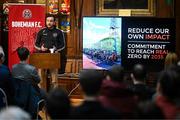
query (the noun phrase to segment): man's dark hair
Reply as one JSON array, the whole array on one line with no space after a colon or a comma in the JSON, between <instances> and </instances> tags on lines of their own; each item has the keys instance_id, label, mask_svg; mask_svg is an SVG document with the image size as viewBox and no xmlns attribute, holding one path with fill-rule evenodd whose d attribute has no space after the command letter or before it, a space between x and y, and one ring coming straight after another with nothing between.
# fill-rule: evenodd
<instances>
[{"instance_id":1,"label":"man's dark hair","mask_svg":"<svg viewBox=\"0 0 180 120\"><path fill-rule=\"evenodd\" d=\"M96 96L98 93L101 87L102 81L104 79L104 75L99 71L92 69L88 69L80 71L80 76L79 80L80 78L80 83L83 90L86 95L92 96Z\"/></svg>"},{"instance_id":2,"label":"man's dark hair","mask_svg":"<svg viewBox=\"0 0 180 120\"><path fill-rule=\"evenodd\" d=\"M25 47L19 47L17 50L18 56L21 61L27 60L28 57L30 53L28 49Z\"/></svg>"},{"instance_id":3,"label":"man's dark hair","mask_svg":"<svg viewBox=\"0 0 180 120\"><path fill-rule=\"evenodd\" d=\"M55 22L55 16L50 14L48 14L47 16L46 14L46 19L49 17L53 17Z\"/></svg>"},{"instance_id":4,"label":"man's dark hair","mask_svg":"<svg viewBox=\"0 0 180 120\"><path fill-rule=\"evenodd\" d=\"M113 65L111 69L109 69L108 74L110 76L111 80L115 81L119 81L120 82L124 80L124 68L120 65L114 65L114 67Z\"/></svg>"},{"instance_id":5,"label":"man's dark hair","mask_svg":"<svg viewBox=\"0 0 180 120\"><path fill-rule=\"evenodd\" d=\"M141 64L135 64L133 68L132 74L133 73L135 79L139 81L144 81L144 80L146 77L147 72L146 71L145 67Z\"/></svg>"},{"instance_id":6,"label":"man's dark hair","mask_svg":"<svg viewBox=\"0 0 180 120\"><path fill-rule=\"evenodd\" d=\"M63 89L59 88L54 88L56 89L52 89L49 93L46 98L46 105L47 111L51 118L52 119L60 119L67 118L69 117L70 109L70 101L67 94Z\"/></svg>"}]
</instances>

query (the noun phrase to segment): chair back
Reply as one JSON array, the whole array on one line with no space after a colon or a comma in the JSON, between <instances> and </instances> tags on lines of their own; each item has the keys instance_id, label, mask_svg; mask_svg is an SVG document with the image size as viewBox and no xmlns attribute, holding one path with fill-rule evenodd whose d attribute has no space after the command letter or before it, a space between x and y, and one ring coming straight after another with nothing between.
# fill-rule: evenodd
<instances>
[{"instance_id":1,"label":"chair back","mask_svg":"<svg viewBox=\"0 0 180 120\"><path fill-rule=\"evenodd\" d=\"M45 101L46 100L42 99L38 101L37 114L36 119L39 120L39 112L42 111L43 111L43 112L45 116L45 120L48 120L47 112L45 106ZM44 112L43 110L44 108Z\"/></svg>"},{"instance_id":2,"label":"chair back","mask_svg":"<svg viewBox=\"0 0 180 120\"><path fill-rule=\"evenodd\" d=\"M38 103L38 102L41 98L37 95L39 95L37 91L35 89L31 83L25 80L21 80L21 79L14 78L13 81L14 81L13 85L14 83L15 93L14 100L16 105L20 107L26 111L31 114L32 118L36 118Z\"/></svg>"},{"instance_id":3,"label":"chair back","mask_svg":"<svg viewBox=\"0 0 180 120\"><path fill-rule=\"evenodd\" d=\"M14 78L13 81L14 83L13 84L15 89L15 93L14 97L15 105L16 105L23 109L27 111L28 104L30 93L30 83L26 82L28 81L17 79L18 78Z\"/></svg>"},{"instance_id":4,"label":"chair back","mask_svg":"<svg viewBox=\"0 0 180 120\"><path fill-rule=\"evenodd\" d=\"M7 96L5 92L1 87L0 89L0 109L8 106Z\"/></svg>"}]
</instances>

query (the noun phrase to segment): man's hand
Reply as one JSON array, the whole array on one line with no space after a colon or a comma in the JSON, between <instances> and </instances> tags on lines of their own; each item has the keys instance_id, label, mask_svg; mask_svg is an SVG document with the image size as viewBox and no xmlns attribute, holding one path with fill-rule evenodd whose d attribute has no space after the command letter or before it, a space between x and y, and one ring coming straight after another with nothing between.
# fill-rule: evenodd
<instances>
[{"instance_id":1,"label":"man's hand","mask_svg":"<svg viewBox=\"0 0 180 120\"><path fill-rule=\"evenodd\" d=\"M49 48L45 48L44 45L44 43L41 47L41 51L47 51L48 49Z\"/></svg>"}]
</instances>

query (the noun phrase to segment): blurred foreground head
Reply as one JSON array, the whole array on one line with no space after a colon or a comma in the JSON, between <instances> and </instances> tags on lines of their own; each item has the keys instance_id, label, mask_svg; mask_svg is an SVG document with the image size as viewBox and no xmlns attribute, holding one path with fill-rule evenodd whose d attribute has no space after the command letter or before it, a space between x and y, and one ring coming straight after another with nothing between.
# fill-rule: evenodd
<instances>
[{"instance_id":1,"label":"blurred foreground head","mask_svg":"<svg viewBox=\"0 0 180 120\"><path fill-rule=\"evenodd\" d=\"M51 118L52 119L61 119L68 118L70 110L70 101L67 94L63 89L59 88L55 88L51 90L47 96L46 101L46 105L47 111Z\"/></svg>"},{"instance_id":2,"label":"blurred foreground head","mask_svg":"<svg viewBox=\"0 0 180 120\"><path fill-rule=\"evenodd\" d=\"M111 80L115 81L120 82L124 80L124 68L120 65L113 65L115 66L111 66L113 67L109 69L108 72L108 76L109 76Z\"/></svg>"},{"instance_id":3,"label":"blurred foreground head","mask_svg":"<svg viewBox=\"0 0 180 120\"><path fill-rule=\"evenodd\" d=\"M80 72L80 83L84 93L89 96L96 96L98 93L101 87L102 81L104 78L104 77L103 73L94 69L86 69L81 71Z\"/></svg>"},{"instance_id":4,"label":"blurred foreground head","mask_svg":"<svg viewBox=\"0 0 180 120\"><path fill-rule=\"evenodd\" d=\"M133 76L136 81L140 81L144 82L144 81L146 77L147 72L146 71L145 67L141 64L135 64L132 71Z\"/></svg>"},{"instance_id":5,"label":"blurred foreground head","mask_svg":"<svg viewBox=\"0 0 180 120\"><path fill-rule=\"evenodd\" d=\"M170 100L174 100L175 99L180 98L180 79L179 68L177 67L173 67L162 71L159 76L158 81L157 89L159 93L160 92L163 95L170 99Z\"/></svg>"},{"instance_id":6,"label":"blurred foreground head","mask_svg":"<svg viewBox=\"0 0 180 120\"><path fill-rule=\"evenodd\" d=\"M2 111L0 113L0 120L31 120L30 117L31 116L20 108L18 107L7 107L9 108L2 109Z\"/></svg>"}]
</instances>

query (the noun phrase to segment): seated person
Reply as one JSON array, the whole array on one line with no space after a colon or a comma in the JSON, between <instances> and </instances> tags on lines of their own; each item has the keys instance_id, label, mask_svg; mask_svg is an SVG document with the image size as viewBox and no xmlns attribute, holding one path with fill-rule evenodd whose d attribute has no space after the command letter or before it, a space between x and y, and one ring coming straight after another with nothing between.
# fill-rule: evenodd
<instances>
[{"instance_id":1,"label":"seated person","mask_svg":"<svg viewBox=\"0 0 180 120\"><path fill-rule=\"evenodd\" d=\"M100 90L102 82L104 78L102 74L96 70L90 69L86 69L88 70L82 70L80 73L80 84L84 93L84 101L80 106L73 108L71 114L71 118L75 118L76 119L80 118L85 119L103 119L103 118L107 119L111 118L112 119L121 117L119 116L121 115L117 112L111 109L104 107L98 100L98 94Z\"/></svg>"},{"instance_id":2,"label":"seated person","mask_svg":"<svg viewBox=\"0 0 180 120\"><path fill-rule=\"evenodd\" d=\"M31 114L32 118L35 118L37 113L37 104L40 99L44 98L45 94L39 87L38 84L40 82L40 78L36 69L34 66L30 65L27 63L29 54L30 54L29 50L25 47L19 47L17 50L18 56L20 60L20 63L13 65L12 70L12 75L14 79L12 79L16 82L14 82L15 92L16 93L14 98L15 100L15 104L23 108Z\"/></svg>"},{"instance_id":3,"label":"seated person","mask_svg":"<svg viewBox=\"0 0 180 120\"><path fill-rule=\"evenodd\" d=\"M180 73L177 66L174 67L176 68L172 68L171 66L165 70L162 71L158 77L158 81L156 91L156 97L155 95L154 100L157 105L162 111L165 117L165 119L175 119L178 114L180 110L179 102L180 100Z\"/></svg>"},{"instance_id":4,"label":"seated person","mask_svg":"<svg viewBox=\"0 0 180 120\"><path fill-rule=\"evenodd\" d=\"M66 92L59 88L55 88L53 89L49 92L49 93L46 98L46 108L49 115L51 119L64 119L69 117L70 109L70 101Z\"/></svg>"},{"instance_id":5,"label":"seated person","mask_svg":"<svg viewBox=\"0 0 180 120\"><path fill-rule=\"evenodd\" d=\"M135 94L138 98L139 101L142 101L151 100L152 97L155 92L155 90L151 88L147 85L146 84L146 80L147 72L145 68L142 64L135 64L132 71L131 76L133 83L132 87L131 85L130 87Z\"/></svg>"},{"instance_id":6,"label":"seated person","mask_svg":"<svg viewBox=\"0 0 180 120\"><path fill-rule=\"evenodd\" d=\"M38 84L39 82L40 84L40 78L36 69L34 66L30 65L27 63L30 52L29 51L26 47L19 47L17 50L18 56L20 60L20 63L13 65L12 70L12 74L13 78L17 78L23 80L25 80L32 83L32 84L37 90L39 89Z\"/></svg>"},{"instance_id":7,"label":"seated person","mask_svg":"<svg viewBox=\"0 0 180 120\"><path fill-rule=\"evenodd\" d=\"M123 67L119 65L114 65L113 67L108 70L106 78L103 82L101 88L101 93L99 97L100 102L105 106L115 110L121 113L122 114L122 118L128 119L133 117L133 113L135 106L136 108L137 101L134 94L131 90L128 89L128 84L124 82L124 80L125 72Z\"/></svg>"},{"instance_id":8,"label":"seated person","mask_svg":"<svg viewBox=\"0 0 180 120\"><path fill-rule=\"evenodd\" d=\"M5 55L2 47L0 45L0 88L2 88L5 92L7 96L8 102L8 104L12 104L13 102L12 96L14 95L14 91L12 83L11 74L9 68L7 66L3 65L3 63L5 59Z\"/></svg>"}]
</instances>

